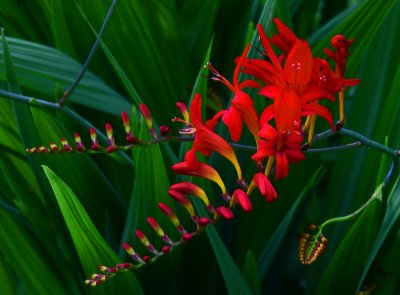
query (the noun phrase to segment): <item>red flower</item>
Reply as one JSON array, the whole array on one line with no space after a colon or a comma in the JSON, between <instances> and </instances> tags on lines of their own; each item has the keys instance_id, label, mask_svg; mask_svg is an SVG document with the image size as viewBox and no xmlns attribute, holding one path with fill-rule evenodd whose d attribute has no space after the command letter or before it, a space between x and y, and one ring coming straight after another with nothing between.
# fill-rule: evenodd
<instances>
[{"instance_id":1,"label":"red flower","mask_svg":"<svg viewBox=\"0 0 400 295\"><path fill-rule=\"evenodd\" d=\"M330 50L329 48L325 48L324 51L327 56L328 56L335 62L336 66L336 72L337 76L342 77L344 77L345 70L346 68L347 58L349 55L348 47L354 42L354 39L347 40L344 36L340 35L336 35L331 39L331 43L335 50L335 51Z\"/></svg>"},{"instance_id":2,"label":"red flower","mask_svg":"<svg viewBox=\"0 0 400 295\"><path fill-rule=\"evenodd\" d=\"M287 54L291 50L295 43L299 40L297 37L283 22L276 18L274 18L274 22L278 30L278 34L276 34L270 38L270 42L276 46L281 49Z\"/></svg>"},{"instance_id":3,"label":"red flower","mask_svg":"<svg viewBox=\"0 0 400 295\"><path fill-rule=\"evenodd\" d=\"M223 194L227 192L224 184L219 174L214 168L207 164L198 161L195 154L195 150L191 149L186 153L185 157L184 162L178 163L172 166L173 171L177 174L180 174L201 177L207 179L214 182L219 185Z\"/></svg>"},{"instance_id":4,"label":"red flower","mask_svg":"<svg viewBox=\"0 0 400 295\"><path fill-rule=\"evenodd\" d=\"M289 50L283 66L282 65L282 60L284 56L278 58L272 48L269 40L262 27L258 24L258 30L262 45L265 51L265 56L270 60L254 59L246 59L243 63L245 68L244 72L254 76L265 84L259 93L273 100L273 105L265 109L260 118L260 126L272 119L275 118L277 129L282 132L295 129L299 127L301 123L301 116L304 116L316 114L322 116L333 128L333 121L330 112L324 107L317 103L318 99L326 98L335 99L321 84L314 83L312 79L314 60L311 50L307 42L299 39L286 27L278 21L276 21L280 34L275 36L274 42L285 50Z\"/></svg>"},{"instance_id":5,"label":"red flower","mask_svg":"<svg viewBox=\"0 0 400 295\"><path fill-rule=\"evenodd\" d=\"M238 179L242 179L242 174L241 169L235 154L232 148L227 141L220 136L213 132L212 129L215 126L214 121L208 121L205 125L202 123L201 100L200 94L196 94L192 101L190 108L190 117L193 126L196 130L195 138L192 149L201 152L204 156L209 156L213 150L218 153L230 161L234 166L238 175Z\"/></svg>"},{"instance_id":6,"label":"red flower","mask_svg":"<svg viewBox=\"0 0 400 295\"><path fill-rule=\"evenodd\" d=\"M303 152L301 150L301 145L303 141L303 135L298 131L278 132L275 128L268 124L265 124L259 134L262 138L259 142L258 150L251 158L257 162L261 162L267 157L275 157L276 165L276 170L275 179L285 178L288 175L289 163L293 163L305 159Z\"/></svg>"},{"instance_id":7,"label":"red flower","mask_svg":"<svg viewBox=\"0 0 400 295\"><path fill-rule=\"evenodd\" d=\"M239 74L243 63L250 47L250 43L243 52L236 65L233 77L233 85L228 80L218 73L214 67L209 63L208 66L214 75L211 79L222 83L230 89L234 94L231 105L227 110L223 110L219 112L214 116L214 120L222 116L222 122L227 126L233 141L238 141L240 138L242 133L243 123L247 126L257 141L258 139L258 133L259 129L258 116L254 108L253 102L250 96L241 90L244 88L249 87L257 88L261 86L254 80L246 80L240 83L239 82Z\"/></svg>"},{"instance_id":8,"label":"red flower","mask_svg":"<svg viewBox=\"0 0 400 295\"><path fill-rule=\"evenodd\" d=\"M266 200L267 202L271 202L277 199L277 193L275 189L267 176L262 173L258 173L254 175L252 182L253 183L257 186L261 194Z\"/></svg>"}]
</instances>

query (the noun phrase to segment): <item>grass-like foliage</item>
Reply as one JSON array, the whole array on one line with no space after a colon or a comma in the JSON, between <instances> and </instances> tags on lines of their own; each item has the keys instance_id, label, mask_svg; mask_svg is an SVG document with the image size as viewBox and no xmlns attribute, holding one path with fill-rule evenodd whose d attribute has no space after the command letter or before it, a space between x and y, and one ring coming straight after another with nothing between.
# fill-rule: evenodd
<instances>
[{"instance_id":1,"label":"grass-like foliage","mask_svg":"<svg viewBox=\"0 0 400 295\"><path fill-rule=\"evenodd\" d=\"M398 53L400 49L400 2L395 0L335 1L267 1L212 0L190 1L2 0L0 6L0 220L0 294L11 294L226 294L400 294L399 275L400 185L398 181L400 90L400 72Z\"/></svg>"}]
</instances>

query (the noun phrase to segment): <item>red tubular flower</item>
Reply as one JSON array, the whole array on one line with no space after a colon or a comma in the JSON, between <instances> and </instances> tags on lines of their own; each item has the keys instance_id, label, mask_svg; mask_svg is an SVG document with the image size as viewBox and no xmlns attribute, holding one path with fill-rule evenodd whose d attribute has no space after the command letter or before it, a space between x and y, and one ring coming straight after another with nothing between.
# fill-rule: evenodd
<instances>
[{"instance_id":1,"label":"red tubular flower","mask_svg":"<svg viewBox=\"0 0 400 295\"><path fill-rule=\"evenodd\" d=\"M196 94L193 99L190 108L190 116L192 123L196 130L195 139L192 148L193 150L201 152L204 156L209 156L212 151L214 151L218 153L227 159L233 164L235 168L237 173L238 179L242 179L242 174L241 169L235 154L232 148L227 141L220 136L213 132L212 130L202 123L201 100L201 94Z\"/></svg>"},{"instance_id":2,"label":"red tubular flower","mask_svg":"<svg viewBox=\"0 0 400 295\"><path fill-rule=\"evenodd\" d=\"M170 190L174 190L181 193L195 196L201 200L202 200L205 205L205 206L209 206L210 204L209 200L206 194L203 189L202 189L198 186L190 182L180 182L170 186Z\"/></svg>"},{"instance_id":3,"label":"red tubular flower","mask_svg":"<svg viewBox=\"0 0 400 295\"><path fill-rule=\"evenodd\" d=\"M138 139L133 136L131 129L131 124L130 119L127 113L126 112L122 112L121 114L121 118L123 123L126 134L126 141L129 143L134 143L138 141Z\"/></svg>"},{"instance_id":4,"label":"red tubular flower","mask_svg":"<svg viewBox=\"0 0 400 295\"><path fill-rule=\"evenodd\" d=\"M90 128L89 130L91 139L91 147L89 147L93 150L100 150L101 148L98 143L96 130L94 128Z\"/></svg>"},{"instance_id":5,"label":"red tubular flower","mask_svg":"<svg viewBox=\"0 0 400 295\"><path fill-rule=\"evenodd\" d=\"M277 199L277 193L275 189L267 176L262 173L258 173L254 175L253 180L254 183L258 188L261 194L266 200L267 202L271 202Z\"/></svg>"},{"instance_id":6,"label":"red tubular flower","mask_svg":"<svg viewBox=\"0 0 400 295\"><path fill-rule=\"evenodd\" d=\"M323 87L326 91L326 93L331 100L334 100L334 94L344 89L344 87L357 85L360 80L358 79L345 79L341 77L338 77L335 73L331 68L328 62L324 59L319 58L315 58L314 60L312 77L311 79L313 84L319 85Z\"/></svg>"},{"instance_id":7,"label":"red tubular flower","mask_svg":"<svg viewBox=\"0 0 400 295\"><path fill-rule=\"evenodd\" d=\"M106 149L107 152L110 153L115 151L116 149L117 151L117 146L115 144L115 138L114 140L112 125L110 123L106 123L105 126L107 137L109 142L109 146Z\"/></svg>"},{"instance_id":8,"label":"red tubular flower","mask_svg":"<svg viewBox=\"0 0 400 295\"><path fill-rule=\"evenodd\" d=\"M239 74L243 63L251 45L249 43L238 60L235 69L233 77L233 85L213 68L211 64L207 64L214 75L211 79L222 83L234 93L234 97L232 98L231 105L227 110L222 110L216 114L215 118L222 117L223 122L227 126L233 141L238 141L240 138L242 133L243 123L247 126L257 142L259 129L258 116L254 108L253 102L250 96L241 90L244 88L249 87L257 88L261 86L254 80L246 80L240 83L239 82Z\"/></svg>"},{"instance_id":9,"label":"red tubular flower","mask_svg":"<svg viewBox=\"0 0 400 295\"><path fill-rule=\"evenodd\" d=\"M247 194L241 189L237 189L233 192L231 202L233 201L240 205L243 209L243 210L248 212L251 211L252 211L252 205L250 200Z\"/></svg>"},{"instance_id":10,"label":"red tubular flower","mask_svg":"<svg viewBox=\"0 0 400 295\"><path fill-rule=\"evenodd\" d=\"M323 98L332 98L328 93L324 87L310 83L313 70L313 66L314 60L309 46L306 41L298 40L289 53L285 62L282 74L282 80L279 85L267 85L261 89L260 94L268 97L274 100L273 108L277 127L279 131L284 131L293 130L293 123L300 125L301 120L300 117L305 115L316 114L322 116L333 128L333 120L329 111L324 107L314 101ZM262 117L266 116L263 113Z\"/></svg>"},{"instance_id":11,"label":"red tubular flower","mask_svg":"<svg viewBox=\"0 0 400 295\"><path fill-rule=\"evenodd\" d=\"M76 145L76 150L79 151L84 152L86 149L82 142L80 135L78 133L74 133L74 137Z\"/></svg>"},{"instance_id":12,"label":"red tubular flower","mask_svg":"<svg viewBox=\"0 0 400 295\"><path fill-rule=\"evenodd\" d=\"M318 104L317 100L324 98L334 99L326 90L323 86L315 83L311 80L313 69L314 60L309 46L307 42L299 39L286 27L278 21L277 24L280 34L275 36L274 42L281 46L284 50L288 50L286 59L283 67L281 63L282 58L278 58L272 49L270 42L263 29L259 24L257 27L261 42L265 51L265 55L270 60L252 59L243 60L244 72L254 76L265 84L259 93L273 100L273 105L266 108L261 115L260 122L261 127L266 122L275 117L277 127L279 131L285 132L297 127L292 125L300 125L302 116L313 114L322 116L333 127L333 120L329 110Z\"/></svg>"},{"instance_id":13,"label":"red tubular flower","mask_svg":"<svg viewBox=\"0 0 400 295\"><path fill-rule=\"evenodd\" d=\"M185 208L192 218L195 217L195 212L194 208L192 204L185 196L185 195L175 190L171 189L168 192L168 193L174 200L180 204Z\"/></svg>"},{"instance_id":14,"label":"red tubular flower","mask_svg":"<svg viewBox=\"0 0 400 295\"><path fill-rule=\"evenodd\" d=\"M214 182L219 185L223 194L227 193L225 185L217 171L209 165L198 161L195 154L195 150L192 149L186 153L184 162L178 163L172 166L173 171L177 174L180 174L201 177L207 179Z\"/></svg>"},{"instance_id":15,"label":"red tubular flower","mask_svg":"<svg viewBox=\"0 0 400 295\"><path fill-rule=\"evenodd\" d=\"M335 51L330 50L329 48L325 48L324 51L327 56L328 56L335 62L336 66L336 72L337 76L342 77L344 77L345 70L346 68L347 58L349 55L348 47L354 42L354 39L347 40L344 36L340 35L336 35L331 39L331 43L335 50Z\"/></svg>"},{"instance_id":16,"label":"red tubular flower","mask_svg":"<svg viewBox=\"0 0 400 295\"><path fill-rule=\"evenodd\" d=\"M278 30L278 34L276 34L270 38L270 42L279 48L283 50L286 54L291 50L295 43L299 40L297 37L283 22L276 18L274 18L274 22Z\"/></svg>"},{"instance_id":17,"label":"red tubular flower","mask_svg":"<svg viewBox=\"0 0 400 295\"><path fill-rule=\"evenodd\" d=\"M270 156L274 156L276 161L276 179L284 178L288 175L289 163L294 163L299 161L305 159L303 152L301 150L301 145L303 141L303 135L298 131L294 131L283 133L278 132L275 128L268 124L265 124L260 132L261 139L256 153L252 157L253 161L259 162Z\"/></svg>"},{"instance_id":18,"label":"red tubular flower","mask_svg":"<svg viewBox=\"0 0 400 295\"><path fill-rule=\"evenodd\" d=\"M232 211L228 208L223 206L219 206L221 207L216 208L216 214L218 214L214 217L221 216L226 219L230 220L233 219L234 216Z\"/></svg>"}]
</instances>

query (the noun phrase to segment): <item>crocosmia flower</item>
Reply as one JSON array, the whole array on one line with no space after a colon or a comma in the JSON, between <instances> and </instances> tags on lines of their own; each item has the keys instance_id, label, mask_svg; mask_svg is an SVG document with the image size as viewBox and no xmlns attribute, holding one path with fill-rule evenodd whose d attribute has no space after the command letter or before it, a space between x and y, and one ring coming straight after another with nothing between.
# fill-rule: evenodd
<instances>
[{"instance_id":1,"label":"crocosmia flower","mask_svg":"<svg viewBox=\"0 0 400 295\"><path fill-rule=\"evenodd\" d=\"M299 161L305 159L304 155L301 149L301 146L304 138L300 132L301 131L279 132L272 126L268 124L265 124L260 132L261 139L259 142L258 150L251 158L257 162L261 162L267 157L275 157L276 167L275 179L285 178L288 175L289 163L294 163Z\"/></svg>"}]
</instances>

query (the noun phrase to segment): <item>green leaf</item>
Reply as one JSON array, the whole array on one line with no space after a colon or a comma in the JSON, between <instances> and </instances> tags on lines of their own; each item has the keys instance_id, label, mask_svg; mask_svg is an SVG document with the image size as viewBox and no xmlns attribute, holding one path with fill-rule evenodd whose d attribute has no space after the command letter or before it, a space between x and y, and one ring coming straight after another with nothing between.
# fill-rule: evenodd
<instances>
[{"instance_id":1,"label":"green leaf","mask_svg":"<svg viewBox=\"0 0 400 295\"><path fill-rule=\"evenodd\" d=\"M97 272L97 267L100 263L111 267L121 261L110 248L101 236L87 214L85 210L75 195L67 185L55 174L47 166L43 166L44 171L54 192L57 201L59 205L70 235L80 260L82 266L87 277L92 273ZM131 272L126 274L122 274L115 278L113 283L102 286L96 292L107 294L119 294L128 290L135 294L141 294L143 293L139 284Z\"/></svg>"},{"instance_id":2,"label":"green leaf","mask_svg":"<svg viewBox=\"0 0 400 295\"><path fill-rule=\"evenodd\" d=\"M50 97L54 97L55 88L58 82L64 90L68 88L75 78L81 67L79 63L57 50L46 46L13 38L8 38L10 50L14 61L15 72L21 86L45 95ZM132 106L129 102L94 75L93 73L87 72L74 92L70 97L68 101L107 113L117 115L124 111L129 111ZM3 49L0 52L0 68L4 67L3 56ZM5 73L0 70L0 80L5 80Z\"/></svg>"},{"instance_id":3,"label":"green leaf","mask_svg":"<svg viewBox=\"0 0 400 295\"><path fill-rule=\"evenodd\" d=\"M246 255L245 263L243 273L243 275L247 281L254 295L261 295L261 289L259 272L258 271L257 266L253 253L249 250Z\"/></svg>"},{"instance_id":4,"label":"green leaf","mask_svg":"<svg viewBox=\"0 0 400 295\"><path fill-rule=\"evenodd\" d=\"M61 278L57 276L53 268L52 263L56 263L56 261L49 261L45 258L46 253L35 241L31 236L28 231L21 226L18 221L2 208L0 208L0 235L2 238L0 245L0 254L6 262L7 267L17 274L20 281L27 294L69 294L65 290ZM2 292L5 291L2 285ZM17 285L15 281L14 285Z\"/></svg>"},{"instance_id":5,"label":"green leaf","mask_svg":"<svg viewBox=\"0 0 400 295\"><path fill-rule=\"evenodd\" d=\"M385 207L382 202L374 200L356 220L337 248L319 284L316 293L321 294L356 293L358 280L363 271L376 237ZM328 240L329 240L329 233L325 233Z\"/></svg>"},{"instance_id":6,"label":"green leaf","mask_svg":"<svg viewBox=\"0 0 400 295\"><path fill-rule=\"evenodd\" d=\"M236 294L241 295L248 294L252 294L251 290L245 279L239 270L236 264L230 255L228 250L221 239L217 231L213 225L210 225L206 228L206 232L209 240L220 268L220 270L224 279L227 290L230 295ZM194 204L199 216L207 216L207 212L203 206L198 200L194 200Z\"/></svg>"},{"instance_id":7,"label":"green leaf","mask_svg":"<svg viewBox=\"0 0 400 295\"><path fill-rule=\"evenodd\" d=\"M2 291L5 294L13 295L17 295L18 294L18 290L15 283L13 282L12 273L10 267L7 265L3 255L1 256L0 257L0 284L2 287Z\"/></svg>"},{"instance_id":8,"label":"green leaf","mask_svg":"<svg viewBox=\"0 0 400 295\"><path fill-rule=\"evenodd\" d=\"M266 245L259 256L257 264L261 279L263 279L269 270L272 264L278 257L282 257L281 255L277 255L282 246L283 241L287 235L289 228L293 223L297 214L299 209L303 203L306 197L309 193L316 185L320 180L322 176L323 172L323 168L321 166L314 174L310 179L297 199L275 231Z\"/></svg>"},{"instance_id":9,"label":"green leaf","mask_svg":"<svg viewBox=\"0 0 400 295\"><path fill-rule=\"evenodd\" d=\"M143 227L147 217L151 216L157 219L157 215L165 218L159 210L157 206L160 201L168 204L172 204L172 199L168 196L169 182L164 160L162 156L159 144L155 144L147 146L139 146L134 156L135 168L135 178L133 182L133 188L128 210L128 214L126 220L121 242L134 242L134 231ZM139 137L141 140L148 141L152 139L144 118L142 116L140 133ZM124 249L120 249L121 256Z\"/></svg>"},{"instance_id":10,"label":"green leaf","mask_svg":"<svg viewBox=\"0 0 400 295\"><path fill-rule=\"evenodd\" d=\"M53 38L55 41L55 47L60 50L72 57L76 56L73 44L67 24L63 8L62 1L58 0L52 0L48 5L48 14L50 26L53 34Z\"/></svg>"}]
</instances>

